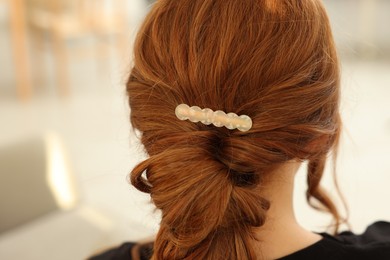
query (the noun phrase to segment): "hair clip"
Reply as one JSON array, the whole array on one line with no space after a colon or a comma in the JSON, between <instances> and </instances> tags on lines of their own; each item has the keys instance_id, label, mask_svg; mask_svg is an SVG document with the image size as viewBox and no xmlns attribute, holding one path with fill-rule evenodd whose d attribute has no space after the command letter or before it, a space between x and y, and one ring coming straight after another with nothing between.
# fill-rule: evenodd
<instances>
[{"instance_id":1,"label":"hair clip","mask_svg":"<svg viewBox=\"0 0 390 260\"><path fill-rule=\"evenodd\" d=\"M175 108L175 113L178 119L183 120L189 120L195 123L200 122L206 125L212 124L217 127L225 127L231 130L236 129L245 132L251 129L252 125L252 121L250 117L246 115L239 116L234 113L226 113L220 110L214 111L208 108L201 109L200 107L196 106L189 107L188 105L184 104L180 104Z\"/></svg>"}]
</instances>

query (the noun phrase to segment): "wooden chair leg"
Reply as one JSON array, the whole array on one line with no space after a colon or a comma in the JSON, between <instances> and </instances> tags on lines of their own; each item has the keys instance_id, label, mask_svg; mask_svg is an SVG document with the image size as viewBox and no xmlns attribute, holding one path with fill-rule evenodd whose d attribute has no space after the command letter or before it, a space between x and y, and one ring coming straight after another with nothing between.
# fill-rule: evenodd
<instances>
[{"instance_id":1,"label":"wooden chair leg","mask_svg":"<svg viewBox=\"0 0 390 260\"><path fill-rule=\"evenodd\" d=\"M8 0L10 8L11 26L12 42L16 76L17 86L17 94L20 100L24 101L30 99L32 94L32 86L31 75L28 52L27 43L27 38L25 16L25 8L23 0Z\"/></svg>"}]
</instances>

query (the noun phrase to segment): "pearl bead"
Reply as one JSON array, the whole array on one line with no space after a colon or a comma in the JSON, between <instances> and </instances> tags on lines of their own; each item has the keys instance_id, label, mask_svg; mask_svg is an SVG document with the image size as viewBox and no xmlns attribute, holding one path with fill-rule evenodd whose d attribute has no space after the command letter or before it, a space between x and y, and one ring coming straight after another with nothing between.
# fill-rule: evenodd
<instances>
[{"instance_id":1,"label":"pearl bead","mask_svg":"<svg viewBox=\"0 0 390 260\"><path fill-rule=\"evenodd\" d=\"M230 129L231 130L236 128L235 124L233 123L234 119L238 118L238 116L234 113L228 113L227 116L226 128Z\"/></svg>"},{"instance_id":2,"label":"pearl bead","mask_svg":"<svg viewBox=\"0 0 390 260\"><path fill-rule=\"evenodd\" d=\"M203 114L203 120L201 122L206 125L210 125L213 122L214 118L214 111L208 108L206 108L202 110Z\"/></svg>"},{"instance_id":3,"label":"pearl bead","mask_svg":"<svg viewBox=\"0 0 390 260\"><path fill-rule=\"evenodd\" d=\"M202 109L200 107L196 106L192 106L190 109L189 116L189 120L192 122L196 123L200 121L201 119L201 115Z\"/></svg>"},{"instance_id":4,"label":"pearl bead","mask_svg":"<svg viewBox=\"0 0 390 260\"><path fill-rule=\"evenodd\" d=\"M179 118L181 120L187 120L188 118L188 116L189 106L185 104L181 104L177 106L175 110L175 113L178 119Z\"/></svg>"},{"instance_id":5,"label":"pearl bead","mask_svg":"<svg viewBox=\"0 0 390 260\"><path fill-rule=\"evenodd\" d=\"M214 120L213 125L217 127L223 127L224 125L225 119L226 121L226 116L225 112L221 111L222 110L218 110L214 112Z\"/></svg>"},{"instance_id":6,"label":"pearl bead","mask_svg":"<svg viewBox=\"0 0 390 260\"><path fill-rule=\"evenodd\" d=\"M237 129L244 132L250 130L252 126L252 121L250 117L246 115L242 115L238 118L242 119L243 123L239 126L237 126Z\"/></svg>"}]
</instances>

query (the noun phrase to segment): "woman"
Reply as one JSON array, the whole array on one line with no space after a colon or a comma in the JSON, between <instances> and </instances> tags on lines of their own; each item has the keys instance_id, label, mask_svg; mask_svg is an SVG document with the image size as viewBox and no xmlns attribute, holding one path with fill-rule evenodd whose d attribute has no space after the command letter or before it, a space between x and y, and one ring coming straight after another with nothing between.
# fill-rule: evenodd
<instances>
[{"instance_id":1,"label":"woman","mask_svg":"<svg viewBox=\"0 0 390 260\"><path fill-rule=\"evenodd\" d=\"M127 85L133 127L141 133L141 139L149 158L135 167L131 174L131 182L139 190L150 194L152 201L162 213L160 229L154 242L147 246L127 243L92 259L237 259L390 259L390 224L385 222L374 223L361 237L347 231L334 236L324 233L315 233L305 229L296 221L292 201L295 175L302 162L308 162L307 177L308 184L307 199L310 205L333 215L335 234L342 219L334 203L321 187L320 182L328 155L336 156L341 127L339 111L340 85L339 64L327 15L320 0L158 0L145 20L136 38L134 64Z\"/></svg>"}]
</instances>

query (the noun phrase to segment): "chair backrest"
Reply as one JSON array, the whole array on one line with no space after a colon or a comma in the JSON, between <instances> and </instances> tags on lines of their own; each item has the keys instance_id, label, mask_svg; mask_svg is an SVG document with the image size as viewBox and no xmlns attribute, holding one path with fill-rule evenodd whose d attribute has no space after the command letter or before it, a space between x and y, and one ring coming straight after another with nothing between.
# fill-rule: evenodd
<instances>
[{"instance_id":1,"label":"chair backrest","mask_svg":"<svg viewBox=\"0 0 390 260\"><path fill-rule=\"evenodd\" d=\"M65 189L65 194L70 194L71 203L75 203L75 194L74 190L70 191L67 182L69 178L69 171L61 166L61 153L50 148L49 138L33 138L0 148L0 233L9 230L33 220L46 214L64 208L59 199L58 192L64 192L60 189ZM65 186L59 188L52 185L55 181L64 183L58 183ZM54 169L53 170L53 163L60 168ZM54 176L52 171L57 171Z\"/></svg>"},{"instance_id":2,"label":"chair backrest","mask_svg":"<svg viewBox=\"0 0 390 260\"><path fill-rule=\"evenodd\" d=\"M124 30L126 13L127 8L125 0L115 0L111 1L105 0L28 0L27 4L28 22L34 27L48 30L57 24L60 19L62 24L64 23L74 24L75 27L82 28L86 31L98 31L102 28L121 27L116 29Z\"/></svg>"},{"instance_id":3,"label":"chair backrest","mask_svg":"<svg viewBox=\"0 0 390 260\"><path fill-rule=\"evenodd\" d=\"M74 0L26 0L27 6L28 8L35 9L39 9L54 13L73 12L77 11L80 7L84 1L85 0L78 0L80 1Z\"/></svg>"}]
</instances>

